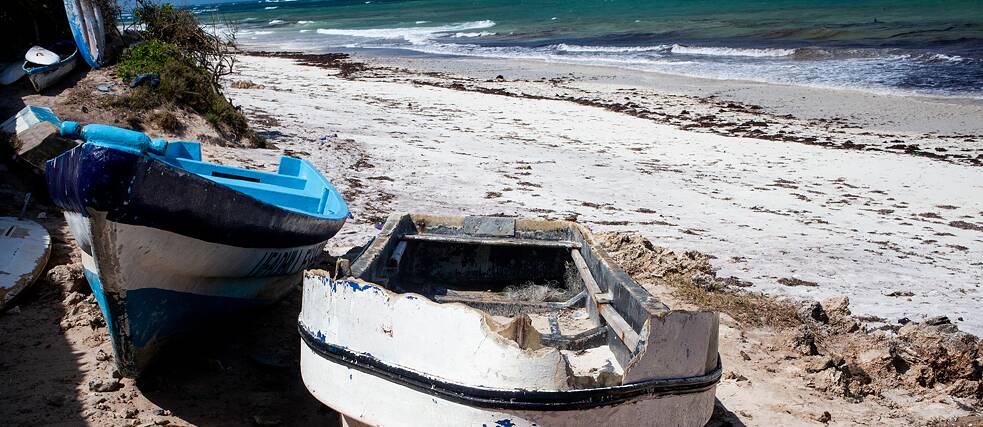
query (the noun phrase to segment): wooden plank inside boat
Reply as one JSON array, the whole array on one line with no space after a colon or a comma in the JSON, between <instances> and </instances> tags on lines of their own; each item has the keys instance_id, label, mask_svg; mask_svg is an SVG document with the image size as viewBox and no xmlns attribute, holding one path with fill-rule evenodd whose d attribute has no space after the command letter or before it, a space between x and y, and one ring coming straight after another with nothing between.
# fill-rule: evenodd
<instances>
[{"instance_id":1,"label":"wooden plank inside boat","mask_svg":"<svg viewBox=\"0 0 983 427\"><path fill-rule=\"evenodd\" d=\"M588 298L591 303L615 333L629 349L634 349L639 341L639 335L617 311L612 307L610 294L602 293L600 288L594 279L581 253L577 250L572 250L571 254L578 271L588 290Z\"/></svg>"}]
</instances>

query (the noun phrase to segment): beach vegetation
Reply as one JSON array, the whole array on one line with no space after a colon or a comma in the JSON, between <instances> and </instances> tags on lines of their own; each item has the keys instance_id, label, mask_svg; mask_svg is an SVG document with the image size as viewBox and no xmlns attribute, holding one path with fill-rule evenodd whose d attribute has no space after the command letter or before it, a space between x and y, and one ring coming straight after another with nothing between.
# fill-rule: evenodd
<instances>
[{"instance_id":1,"label":"beach vegetation","mask_svg":"<svg viewBox=\"0 0 983 427\"><path fill-rule=\"evenodd\" d=\"M222 93L220 79L233 71L236 52L234 30L223 33L208 31L200 25L196 17L188 10L148 0L138 0L134 13L136 28L141 28L139 34L144 40L124 50L114 72L127 83L145 72L159 74L159 84L140 84L110 102L115 106L135 111L147 111L168 110L172 107L184 108L204 116L209 123L224 136L239 141L243 140L255 146L265 146L264 138L251 129L242 113ZM180 130L181 126L174 126L171 119L163 121L172 130Z\"/></svg>"},{"instance_id":2,"label":"beach vegetation","mask_svg":"<svg viewBox=\"0 0 983 427\"><path fill-rule=\"evenodd\" d=\"M156 39L152 39L145 42L140 43L132 47L125 52L116 65L115 72L119 77L125 81L130 81L137 75L141 73L161 73L169 60L176 58L180 58L181 54L180 50L175 45Z\"/></svg>"}]
</instances>

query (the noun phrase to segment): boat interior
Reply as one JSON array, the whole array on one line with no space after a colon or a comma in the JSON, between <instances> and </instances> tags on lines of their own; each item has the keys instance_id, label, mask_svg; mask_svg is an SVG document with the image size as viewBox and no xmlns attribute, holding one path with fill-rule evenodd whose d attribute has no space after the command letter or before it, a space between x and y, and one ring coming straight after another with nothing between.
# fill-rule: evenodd
<instances>
[{"instance_id":1,"label":"boat interior","mask_svg":"<svg viewBox=\"0 0 983 427\"><path fill-rule=\"evenodd\" d=\"M536 345L553 347L563 352L576 378L583 379L583 386L619 385L625 368L636 353L645 320L655 313L668 311L667 307L659 302L615 265L594 245L588 232L577 224L561 221L528 220L500 217L440 217L424 215L397 214L390 217L382 231L355 260L351 267L351 276L381 285L394 292L419 294L439 303L461 303L485 312L502 324L524 324L536 329Z\"/></svg>"},{"instance_id":2,"label":"boat interior","mask_svg":"<svg viewBox=\"0 0 983 427\"><path fill-rule=\"evenodd\" d=\"M184 170L271 204L306 214L320 217L341 219L348 215L347 207L336 189L307 161L293 157L281 156L277 173L253 170L202 162L200 144L196 142L170 141L167 145L163 156L152 156L170 165Z\"/></svg>"}]
</instances>

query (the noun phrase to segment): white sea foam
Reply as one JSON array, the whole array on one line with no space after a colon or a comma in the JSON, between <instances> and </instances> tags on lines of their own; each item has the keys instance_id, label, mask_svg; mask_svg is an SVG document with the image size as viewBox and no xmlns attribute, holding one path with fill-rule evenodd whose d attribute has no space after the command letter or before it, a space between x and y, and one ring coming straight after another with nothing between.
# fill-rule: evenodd
<instances>
[{"instance_id":1,"label":"white sea foam","mask_svg":"<svg viewBox=\"0 0 983 427\"><path fill-rule=\"evenodd\" d=\"M420 20L419 21L415 21L415 24L419 25L422 24L429 23L432 21Z\"/></svg>"},{"instance_id":2,"label":"white sea foam","mask_svg":"<svg viewBox=\"0 0 983 427\"><path fill-rule=\"evenodd\" d=\"M414 44L424 44L432 38L451 33L469 30L489 28L495 25L495 21L483 20L439 26L393 28L363 29L317 29L317 33L325 35L354 37L374 39L402 39Z\"/></svg>"},{"instance_id":3,"label":"white sea foam","mask_svg":"<svg viewBox=\"0 0 983 427\"><path fill-rule=\"evenodd\" d=\"M671 52L677 54L703 55L710 56L730 56L753 57L780 57L795 55L795 49L778 49L756 48L738 48L686 46L675 44L671 46Z\"/></svg>"},{"instance_id":4,"label":"white sea foam","mask_svg":"<svg viewBox=\"0 0 983 427\"><path fill-rule=\"evenodd\" d=\"M302 25L306 25L314 23L316 21L314 21L300 20L302 21L298 21L297 23Z\"/></svg>"},{"instance_id":5,"label":"white sea foam","mask_svg":"<svg viewBox=\"0 0 983 427\"><path fill-rule=\"evenodd\" d=\"M496 32L480 31L482 32L458 32L452 35L452 37L457 38L467 38L482 37L496 35Z\"/></svg>"},{"instance_id":6,"label":"white sea foam","mask_svg":"<svg viewBox=\"0 0 983 427\"><path fill-rule=\"evenodd\" d=\"M266 35L271 34L274 32L272 31L257 31L252 34L259 35Z\"/></svg>"},{"instance_id":7,"label":"white sea foam","mask_svg":"<svg viewBox=\"0 0 983 427\"><path fill-rule=\"evenodd\" d=\"M284 21L279 19L276 19L269 21L268 25L278 25L283 24L286 22Z\"/></svg>"},{"instance_id":8,"label":"white sea foam","mask_svg":"<svg viewBox=\"0 0 983 427\"><path fill-rule=\"evenodd\" d=\"M588 46L559 44L552 47L559 52L584 53L626 53L649 52L667 52L673 47L668 45L648 46L622 47L610 46Z\"/></svg>"},{"instance_id":9,"label":"white sea foam","mask_svg":"<svg viewBox=\"0 0 983 427\"><path fill-rule=\"evenodd\" d=\"M278 6L268 6L263 8L265 9L263 10L273 10L278 9Z\"/></svg>"}]
</instances>

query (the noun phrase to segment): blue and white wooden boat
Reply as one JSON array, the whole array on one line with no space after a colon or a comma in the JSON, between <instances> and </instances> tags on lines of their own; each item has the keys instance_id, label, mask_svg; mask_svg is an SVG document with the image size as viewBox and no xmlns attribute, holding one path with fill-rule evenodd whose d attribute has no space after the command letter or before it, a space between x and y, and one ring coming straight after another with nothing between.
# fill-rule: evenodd
<instances>
[{"instance_id":1,"label":"blue and white wooden boat","mask_svg":"<svg viewBox=\"0 0 983 427\"><path fill-rule=\"evenodd\" d=\"M76 42L79 52L85 61L93 68L99 68L104 63L106 47L106 33L105 22L100 8L93 0L64 0L64 4L68 21L72 31L73 37Z\"/></svg>"},{"instance_id":2,"label":"blue and white wooden boat","mask_svg":"<svg viewBox=\"0 0 983 427\"><path fill-rule=\"evenodd\" d=\"M63 136L85 141L81 145L46 163L46 176L51 197L62 210L81 250L85 275L105 317L118 366L124 375L136 377L164 342L190 328L200 329L219 316L275 302L300 283L304 269L321 257L326 241L336 234L349 215L348 207L335 188L306 160L283 156L275 174L201 162L199 143L155 140L142 133L105 125L63 122L59 129Z\"/></svg>"},{"instance_id":3,"label":"blue and white wooden boat","mask_svg":"<svg viewBox=\"0 0 983 427\"><path fill-rule=\"evenodd\" d=\"M68 42L57 44L53 49L61 57L58 61L48 65L40 65L29 62L23 63L23 71L27 76L35 90L40 92L56 83L76 68L78 50L75 45Z\"/></svg>"}]
</instances>

